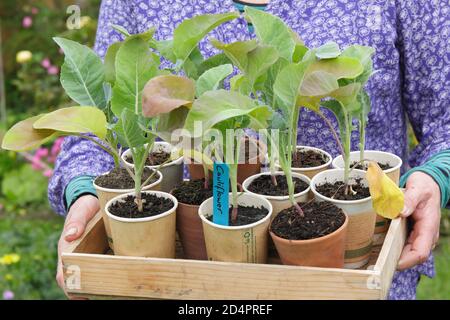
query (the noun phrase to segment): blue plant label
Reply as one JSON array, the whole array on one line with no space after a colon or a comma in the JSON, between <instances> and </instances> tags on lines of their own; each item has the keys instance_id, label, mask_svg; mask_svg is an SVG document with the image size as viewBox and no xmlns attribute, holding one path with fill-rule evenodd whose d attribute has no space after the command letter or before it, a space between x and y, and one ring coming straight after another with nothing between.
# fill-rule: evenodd
<instances>
[{"instance_id":1,"label":"blue plant label","mask_svg":"<svg viewBox=\"0 0 450 320\"><path fill-rule=\"evenodd\" d=\"M227 164L223 163L214 163L213 172L213 222L216 224L228 226L229 224L229 169Z\"/></svg>"}]
</instances>

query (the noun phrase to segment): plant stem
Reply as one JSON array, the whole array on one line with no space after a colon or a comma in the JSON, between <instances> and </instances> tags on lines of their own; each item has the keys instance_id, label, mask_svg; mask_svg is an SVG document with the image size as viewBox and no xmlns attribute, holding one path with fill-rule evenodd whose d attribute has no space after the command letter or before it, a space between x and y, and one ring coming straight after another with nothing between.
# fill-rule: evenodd
<instances>
[{"instance_id":1,"label":"plant stem","mask_svg":"<svg viewBox=\"0 0 450 320\"><path fill-rule=\"evenodd\" d=\"M364 161L363 160L365 156L364 154L365 148L365 127L363 119L361 118L359 122L360 130L360 141L359 145L360 153L360 161ZM361 114L361 117L365 116Z\"/></svg>"},{"instance_id":2,"label":"plant stem","mask_svg":"<svg viewBox=\"0 0 450 320\"><path fill-rule=\"evenodd\" d=\"M204 164L202 164L203 169L204 173L204 188L205 190L209 189L209 171L208 167Z\"/></svg>"},{"instance_id":3,"label":"plant stem","mask_svg":"<svg viewBox=\"0 0 450 320\"><path fill-rule=\"evenodd\" d=\"M336 141L337 144L341 154L344 156L344 149L338 135L331 122L321 111L317 111L316 114L320 116L327 125L332 133L335 141Z\"/></svg>"},{"instance_id":4,"label":"plant stem","mask_svg":"<svg viewBox=\"0 0 450 320\"><path fill-rule=\"evenodd\" d=\"M291 147L291 151L290 151L293 155L294 160L297 160L297 135L298 125L300 113L300 108L295 106L294 107L292 118L291 129L296 134L292 134L290 142Z\"/></svg>"}]
</instances>

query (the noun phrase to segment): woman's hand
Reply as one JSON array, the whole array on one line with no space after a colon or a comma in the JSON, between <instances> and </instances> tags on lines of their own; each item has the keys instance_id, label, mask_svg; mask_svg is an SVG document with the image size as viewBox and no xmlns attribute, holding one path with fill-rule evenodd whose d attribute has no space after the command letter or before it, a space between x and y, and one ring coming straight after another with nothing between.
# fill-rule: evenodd
<instances>
[{"instance_id":1,"label":"woman's hand","mask_svg":"<svg viewBox=\"0 0 450 320\"><path fill-rule=\"evenodd\" d=\"M71 206L65 221L64 228L58 243L58 259L56 279L61 289L65 290L63 273L63 269L61 257L61 253L65 252L66 249L69 244L82 236L88 223L99 210L99 203L97 198L91 195L85 195L77 199Z\"/></svg>"},{"instance_id":2,"label":"woman's hand","mask_svg":"<svg viewBox=\"0 0 450 320\"><path fill-rule=\"evenodd\" d=\"M399 270L407 269L426 261L439 238L439 230L441 213L440 210L440 189L437 183L428 175L422 172L414 172L408 179L406 184L405 199L405 205L401 215L403 217L410 217L413 221L413 228L408 238L400 258L398 265Z\"/></svg>"}]
</instances>

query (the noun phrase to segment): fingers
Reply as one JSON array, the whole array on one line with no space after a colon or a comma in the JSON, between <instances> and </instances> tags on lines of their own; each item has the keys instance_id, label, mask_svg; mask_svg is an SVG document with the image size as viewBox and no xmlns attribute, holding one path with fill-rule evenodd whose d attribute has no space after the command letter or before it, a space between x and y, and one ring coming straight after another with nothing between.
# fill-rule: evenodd
<instances>
[{"instance_id":1,"label":"fingers","mask_svg":"<svg viewBox=\"0 0 450 320\"><path fill-rule=\"evenodd\" d=\"M412 187L407 188L404 195L404 207L401 213L402 218L403 217L407 217L411 215L417 207L422 200L424 196L424 192L418 188L414 186L410 186Z\"/></svg>"},{"instance_id":2,"label":"fingers","mask_svg":"<svg viewBox=\"0 0 450 320\"><path fill-rule=\"evenodd\" d=\"M67 217L63 233L64 238L67 242L71 242L81 237L85 230L87 223L91 220L98 210L98 205L94 204L99 202L95 197L91 196L85 196L78 199L71 207Z\"/></svg>"},{"instance_id":3,"label":"fingers","mask_svg":"<svg viewBox=\"0 0 450 320\"><path fill-rule=\"evenodd\" d=\"M398 269L402 270L410 268L418 264L425 262L428 258L430 254L433 247L436 234L434 226L432 221L427 219L418 220L414 226L414 231L410 235L408 239L407 243L402 252L398 265Z\"/></svg>"}]
</instances>

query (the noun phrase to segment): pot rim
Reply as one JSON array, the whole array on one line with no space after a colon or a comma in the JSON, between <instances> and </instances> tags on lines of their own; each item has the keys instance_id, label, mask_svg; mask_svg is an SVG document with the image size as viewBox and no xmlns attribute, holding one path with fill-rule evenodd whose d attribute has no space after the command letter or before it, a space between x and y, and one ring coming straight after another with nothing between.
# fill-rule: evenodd
<instances>
[{"instance_id":1,"label":"pot rim","mask_svg":"<svg viewBox=\"0 0 450 320\"><path fill-rule=\"evenodd\" d=\"M94 179L93 184L96 189L104 192L115 193L121 193L119 194L134 192L134 188L128 189L115 189L102 187L96 184L95 181L97 179ZM156 186L162 182L163 177L162 173L158 170L155 170L159 177L156 181L144 187L143 186L143 191L146 191L151 188ZM109 173L110 173L111 170L107 172L100 175L99 176L105 175Z\"/></svg>"},{"instance_id":2,"label":"pot rim","mask_svg":"<svg viewBox=\"0 0 450 320\"><path fill-rule=\"evenodd\" d=\"M266 206L265 206L268 210L268 214L260 220L250 224L239 226L225 226L216 224L208 220L202 213L204 209L205 203L209 201L213 201L213 196L204 201L200 206L198 212L199 217L200 216L201 220L214 228L233 231L247 229L255 227L269 220L273 212L273 208L270 202L262 196L250 193L244 192L240 194L245 194L252 197L260 198ZM231 197L232 193L229 193L229 197Z\"/></svg>"},{"instance_id":3,"label":"pot rim","mask_svg":"<svg viewBox=\"0 0 450 320\"><path fill-rule=\"evenodd\" d=\"M338 169L340 168L336 169L329 169L321 172L314 176L311 182L311 190L315 196L316 196L322 200L328 201L334 204L344 204L348 205L359 204L372 201L372 197L370 196L362 199L354 200L342 200L332 199L321 194L315 188L318 177L321 177L322 175L326 175L327 173L334 172L338 171L344 173L344 169ZM366 172L362 170L357 169L353 169L352 173L353 172L356 172L365 175ZM364 176L363 177L365 180Z\"/></svg>"},{"instance_id":4,"label":"pot rim","mask_svg":"<svg viewBox=\"0 0 450 320\"><path fill-rule=\"evenodd\" d=\"M403 160L399 157L393 153L384 151L376 150L366 150L363 152L368 152L377 153L389 156L393 158L398 161L397 165L389 169L383 170L384 173L390 173L400 169L403 164ZM337 160L342 158L342 155L339 155L333 159L332 164L333 168L339 169L343 169L342 168L337 166L335 163ZM350 156L352 154L359 153L359 151L354 151L350 152Z\"/></svg>"},{"instance_id":5,"label":"pot rim","mask_svg":"<svg viewBox=\"0 0 450 320\"><path fill-rule=\"evenodd\" d=\"M296 145L296 150L301 149L313 150L323 154L328 157L328 161L324 164L319 166L303 168L304 167L291 167L294 173L294 170L309 171L319 170L325 168L329 167L331 165L333 158L329 153L322 149L316 147L300 145ZM277 161L276 160L275 165L280 168L279 162Z\"/></svg>"},{"instance_id":6,"label":"pot rim","mask_svg":"<svg viewBox=\"0 0 450 320\"><path fill-rule=\"evenodd\" d=\"M144 166L153 169L163 168L174 165L178 165L182 164L183 160L183 156L180 156L180 157L172 161L161 166L160 165L146 166ZM129 148L122 153L121 157L124 162L129 166L134 168L134 164L130 163L126 160L126 157L130 152ZM164 141L156 141L153 146L160 145L165 145L176 149L176 147Z\"/></svg>"},{"instance_id":7,"label":"pot rim","mask_svg":"<svg viewBox=\"0 0 450 320\"><path fill-rule=\"evenodd\" d=\"M291 240L280 237L275 234L272 230L272 226L273 220L271 223L269 227L269 232L273 238L274 238L278 241L287 243L292 244L309 244L326 240L330 238L334 235L338 233L342 232L342 230L346 228L348 224L349 218L348 216L342 208L341 210L345 217L344 223L336 230L329 234L316 238L304 240Z\"/></svg>"},{"instance_id":8,"label":"pot rim","mask_svg":"<svg viewBox=\"0 0 450 320\"><path fill-rule=\"evenodd\" d=\"M115 202L130 195L135 195L135 192L132 192L117 196L108 201L105 206L105 211L108 217L111 219L122 222L131 223L146 222L156 220L162 218L171 214L176 211L178 206L178 202L176 198L172 195L168 193L161 191L157 191L152 190L148 191L142 191L142 193L148 193L158 195L170 199L173 203L173 207L170 209L160 214L153 216L141 218L127 218L119 217L114 215L108 210L111 205Z\"/></svg>"},{"instance_id":9,"label":"pot rim","mask_svg":"<svg viewBox=\"0 0 450 320\"><path fill-rule=\"evenodd\" d=\"M261 196L269 200L289 200L289 195L283 196L273 196L260 194L252 192L247 189L247 186L249 186L253 180L260 176L267 175L271 175L271 172L263 172L251 176L244 180L242 184L243 189L247 193L256 195ZM301 192L297 193L294 194L294 197L299 197L303 195L308 193L311 189L311 179L305 175L296 172L292 172L292 176L298 178L299 178L305 182L308 183L308 188ZM278 171L273 174L277 175L285 175L283 171Z\"/></svg>"}]
</instances>

